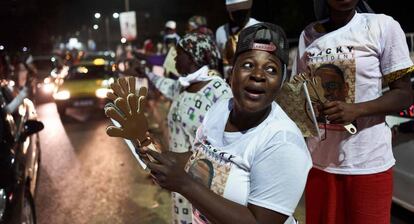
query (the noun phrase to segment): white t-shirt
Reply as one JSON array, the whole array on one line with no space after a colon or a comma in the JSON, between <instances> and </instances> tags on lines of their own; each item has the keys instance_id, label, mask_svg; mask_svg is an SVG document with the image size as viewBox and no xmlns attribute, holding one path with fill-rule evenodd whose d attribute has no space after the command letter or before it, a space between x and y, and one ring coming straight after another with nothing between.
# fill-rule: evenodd
<instances>
[{"instance_id":1,"label":"white t-shirt","mask_svg":"<svg viewBox=\"0 0 414 224\"><path fill-rule=\"evenodd\" d=\"M325 97L331 100L340 100L349 103L357 103L373 100L381 96L383 79L391 81L408 73L413 64L410 58L405 36L398 22L388 16L379 14L356 13L349 23L343 27L329 33L323 31L320 24L327 21L315 22L306 27L300 36L297 62L292 71L292 75L302 72L309 72L313 76L318 76L318 68L332 69L338 76L336 81L322 78L322 85L325 81ZM367 116L356 120L354 124L359 132L354 135L347 133L342 125L320 125L323 141L313 138L308 138L308 146L311 152L314 166L327 172L341 174L370 174L384 171L396 164L392 152L391 133L385 122L385 116Z\"/></svg>"},{"instance_id":2,"label":"white t-shirt","mask_svg":"<svg viewBox=\"0 0 414 224\"><path fill-rule=\"evenodd\" d=\"M248 203L272 210L288 216L292 215L303 193L308 173L312 165L310 155L300 131L293 122L276 103L272 103L272 110L266 119L256 127L244 132L223 132L231 110L232 100L227 99L217 102L207 113L202 125L198 130L192 150L194 152L186 166L186 171L195 179L211 189L215 193L227 199L246 206ZM193 223L210 223L194 208ZM286 223L295 223L291 216Z\"/></svg>"},{"instance_id":3,"label":"white t-shirt","mask_svg":"<svg viewBox=\"0 0 414 224\"><path fill-rule=\"evenodd\" d=\"M223 52L223 50L225 47L227 41L230 34L228 30L226 32L226 28L227 30L229 26L228 24L225 24L221 26L216 30L216 42L220 52ZM256 24L260 22L253 18L250 18L248 22L243 29L245 28Z\"/></svg>"}]
</instances>

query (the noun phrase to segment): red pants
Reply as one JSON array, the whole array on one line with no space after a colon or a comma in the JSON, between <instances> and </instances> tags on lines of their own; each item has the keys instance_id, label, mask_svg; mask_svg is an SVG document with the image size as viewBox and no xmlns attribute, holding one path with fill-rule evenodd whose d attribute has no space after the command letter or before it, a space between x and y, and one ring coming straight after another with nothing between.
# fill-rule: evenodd
<instances>
[{"instance_id":1,"label":"red pants","mask_svg":"<svg viewBox=\"0 0 414 224\"><path fill-rule=\"evenodd\" d=\"M327 173L318 169L312 168L309 174L305 191L306 207L306 224L390 224L390 218L391 206L393 187L393 180L392 169L380 173L367 175L343 175Z\"/></svg>"}]
</instances>

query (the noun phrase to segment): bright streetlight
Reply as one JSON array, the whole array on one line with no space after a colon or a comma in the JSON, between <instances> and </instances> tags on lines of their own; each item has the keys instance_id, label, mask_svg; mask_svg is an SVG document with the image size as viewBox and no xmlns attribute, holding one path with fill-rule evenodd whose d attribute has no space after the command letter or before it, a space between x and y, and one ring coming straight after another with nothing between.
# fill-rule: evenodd
<instances>
[{"instance_id":1,"label":"bright streetlight","mask_svg":"<svg viewBox=\"0 0 414 224\"><path fill-rule=\"evenodd\" d=\"M0 45L0 50L4 50L4 46L2 45Z\"/></svg>"},{"instance_id":2,"label":"bright streetlight","mask_svg":"<svg viewBox=\"0 0 414 224\"><path fill-rule=\"evenodd\" d=\"M98 23L99 24L103 25L101 19L103 17L104 21L105 25L104 23L105 28L104 29L106 33L106 38L107 46L108 50L110 47L111 37L110 39L111 34L110 29L110 16L106 14L102 14L98 12L97 11L94 15L95 19L99 20L94 22L96 23L93 25L93 29L98 31L99 27ZM118 12L114 12L112 15L113 19L115 20L119 19L120 15ZM126 40L125 41L126 43Z\"/></svg>"},{"instance_id":3,"label":"bright streetlight","mask_svg":"<svg viewBox=\"0 0 414 224\"><path fill-rule=\"evenodd\" d=\"M99 13L95 13L94 16L97 20L98 19L101 17L101 14Z\"/></svg>"},{"instance_id":4,"label":"bright streetlight","mask_svg":"<svg viewBox=\"0 0 414 224\"><path fill-rule=\"evenodd\" d=\"M126 38L121 38L121 43L124 43L122 44L126 43L127 39L126 41Z\"/></svg>"}]
</instances>

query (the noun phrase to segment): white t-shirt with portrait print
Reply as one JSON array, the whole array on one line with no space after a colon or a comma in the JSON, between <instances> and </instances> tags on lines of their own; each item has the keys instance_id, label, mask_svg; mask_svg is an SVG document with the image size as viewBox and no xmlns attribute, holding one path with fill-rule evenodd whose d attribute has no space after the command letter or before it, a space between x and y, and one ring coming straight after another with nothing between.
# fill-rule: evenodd
<instances>
[{"instance_id":1,"label":"white t-shirt with portrait print","mask_svg":"<svg viewBox=\"0 0 414 224\"><path fill-rule=\"evenodd\" d=\"M232 99L218 101L207 113L202 125L197 132L195 141L192 148L194 152L186 166L186 171L195 179L199 181L218 195L245 206L249 203L289 216L287 223L295 223L292 215L303 193L308 173L312 165L311 158L305 142L300 131L294 123L276 103L272 103L272 109L267 118L257 126L245 132L224 132L225 126L231 110ZM210 223L194 208L193 223Z\"/></svg>"},{"instance_id":2,"label":"white t-shirt with portrait print","mask_svg":"<svg viewBox=\"0 0 414 224\"><path fill-rule=\"evenodd\" d=\"M376 99L382 95L383 80L394 80L412 71L413 63L409 56L405 35L398 22L388 16L381 14L356 13L349 23L334 31L327 33L322 28L321 24L327 21L315 22L306 27L300 37L298 49L298 58L293 67L292 76L301 72L308 72L312 74L319 67L326 64L335 65L342 71L345 79L347 90L346 103L356 103L370 101ZM307 143L313 159L314 167L331 173L344 174L369 174L381 172L390 168L396 163L392 153L391 132L385 121L385 116L379 115L377 116L369 116L357 119L355 123L358 133L354 135L349 134L344 128L333 125L326 128L320 125L322 133L322 141L316 138L308 138Z\"/></svg>"}]
</instances>

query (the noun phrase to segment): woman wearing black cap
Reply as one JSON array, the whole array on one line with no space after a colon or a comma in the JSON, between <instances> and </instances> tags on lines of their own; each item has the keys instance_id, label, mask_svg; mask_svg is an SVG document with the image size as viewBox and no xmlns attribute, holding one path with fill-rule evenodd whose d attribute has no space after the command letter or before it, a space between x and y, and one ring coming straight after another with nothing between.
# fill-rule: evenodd
<instances>
[{"instance_id":1,"label":"woman wearing black cap","mask_svg":"<svg viewBox=\"0 0 414 224\"><path fill-rule=\"evenodd\" d=\"M202 125L198 129L192 149L193 153L190 158L180 158L175 154L160 154L153 151L141 151L154 157L158 162L148 164L154 179L161 187L184 195L193 204L193 223L296 223L292 215L303 192L308 172L311 167L311 158L300 131L274 100L283 82L288 61L288 51L287 40L282 29L272 24L259 23L242 31L237 47L231 84L234 97L232 99L219 101L208 111Z\"/></svg>"},{"instance_id":2,"label":"woman wearing black cap","mask_svg":"<svg viewBox=\"0 0 414 224\"><path fill-rule=\"evenodd\" d=\"M413 102L410 90L410 75L414 69L409 53L404 33L397 21L386 15L369 13L370 7L362 0L314 0L316 14L319 20L306 27L300 36L297 67L293 69L293 74L310 71L311 75L322 77L326 101L322 102L323 106L321 113L330 124L326 128L322 128L324 139L310 138L307 141L312 157L314 167L310 172L306 188L306 223L315 224L324 223L329 224L366 223L385 224L390 222L390 215L392 195L392 167L395 163L392 151L391 132L385 123L385 115L407 108ZM359 130L355 135L349 134L343 126L352 122ZM390 91L383 95L381 90L383 82L389 85ZM343 80L336 78L338 73L328 67L336 67L343 76Z\"/></svg>"}]
</instances>

